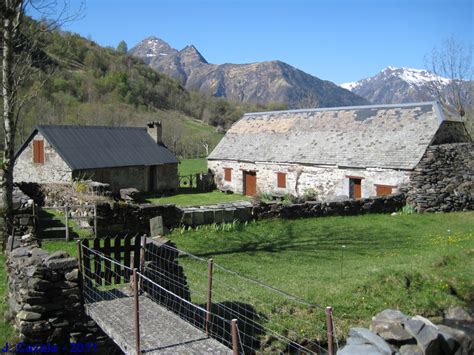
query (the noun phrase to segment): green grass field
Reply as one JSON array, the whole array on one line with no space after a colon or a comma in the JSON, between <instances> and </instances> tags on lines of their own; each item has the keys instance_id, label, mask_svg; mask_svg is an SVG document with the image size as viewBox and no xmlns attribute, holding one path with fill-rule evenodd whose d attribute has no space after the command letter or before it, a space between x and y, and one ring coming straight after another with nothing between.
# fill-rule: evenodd
<instances>
[{"instance_id":1,"label":"green grass field","mask_svg":"<svg viewBox=\"0 0 474 355\"><path fill-rule=\"evenodd\" d=\"M181 249L204 258L213 258L215 262L249 277L257 279L323 307L330 305L334 310L336 328L339 336L345 337L350 326L368 326L372 316L386 308L395 308L412 315L419 314L430 317L439 317L445 309L452 305L467 305L474 300L474 212L448 214L372 215L349 217L334 217L294 220L268 220L223 228L215 226L203 227L196 230L175 230L171 236L172 241ZM215 291L215 302L227 300L251 303L266 316L270 323L283 324L288 328L298 330L290 337L301 340L306 337L325 340L323 309L303 309L293 304L283 297L227 274L221 274L215 285L224 285ZM188 258L182 258L181 262L192 290L201 290L196 294L203 294L206 282L205 264ZM203 299L195 296L193 301L203 303ZM240 287L239 291L229 289Z\"/></svg>"},{"instance_id":2,"label":"green grass field","mask_svg":"<svg viewBox=\"0 0 474 355\"><path fill-rule=\"evenodd\" d=\"M195 173L207 172L207 160L204 158L198 158L194 159L182 159L178 167L178 172L180 176L186 175L197 174Z\"/></svg>"}]
</instances>

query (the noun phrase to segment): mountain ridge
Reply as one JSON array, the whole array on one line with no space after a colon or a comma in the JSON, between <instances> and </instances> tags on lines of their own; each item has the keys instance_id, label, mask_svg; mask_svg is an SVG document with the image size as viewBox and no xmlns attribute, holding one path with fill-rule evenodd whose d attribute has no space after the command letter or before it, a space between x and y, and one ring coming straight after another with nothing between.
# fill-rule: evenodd
<instances>
[{"instance_id":1,"label":"mountain ridge","mask_svg":"<svg viewBox=\"0 0 474 355\"><path fill-rule=\"evenodd\" d=\"M238 102L254 102L262 104L267 104L273 102L284 102L291 108L316 107L326 107L369 104L369 102L361 97L346 90L329 81L318 78L279 60L240 64L227 63L221 64L208 63L204 57L194 45L189 45L179 51L173 48L163 40L157 37L147 37L129 51L130 55L140 58L153 68L178 80L188 89L200 91L216 96L220 96Z\"/></svg>"}]
</instances>

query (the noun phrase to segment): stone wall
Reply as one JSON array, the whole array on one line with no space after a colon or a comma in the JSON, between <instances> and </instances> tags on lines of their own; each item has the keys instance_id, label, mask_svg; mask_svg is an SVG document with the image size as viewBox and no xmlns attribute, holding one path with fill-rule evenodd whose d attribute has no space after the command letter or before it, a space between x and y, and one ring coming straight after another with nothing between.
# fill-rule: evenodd
<instances>
[{"instance_id":1,"label":"stone wall","mask_svg":"<svg viewBox=\"0 0 474 355\"><path fill-rule=\"evenodd\" d=\"M178 184L178 177L177 164L166 164L157 166L136 166L96 169L78 170L73 172L73 177L81 180L88 179L109 184L112 190L117 191L121 189L133 187L141 191L158 190L162 191L175 190ZM153 177L153 183L149 180ZM153 168L153 172L149 171Z\"/></svg>"},{"instance_id":2,"label":"stone wall","mask_svg":"<svg viewBox=\"0 0 474 355\"><path fill-rule=\"evenodd\" d=\"M257 193L266 192L278 197L287 193L296 196L301 196L310 191L315 192L319 200L327 201L342 196L349 196L349 177L358 177L362 179L361 188L362 198L376 196L376 185L385 185L394 186L393 192L397 192L397 187L407 183L409 174L407 171L373 168L362 169L350 168L336 168L332 166L322 167L293 164L249 163L234 161L217 161L209 160L208 167L214 174L217 187L223 191L231 191L235 193L244 193L244 183L243 179L244 171L256 171ZM286 173L286 188L277 187L277 173ZM231 181L224 181L224 168L232 168Z\"/></svg>"},{"instance_id":3,"label":"stone wall","mask_svg":"<svg viewBox=\"0 0 474 355\"><path fill-rule=\"evenodd\" d=\"M24 149L15 162L14 175L14 182L26 182L49 183L70 183L72 180L72 171L47 140L38 133ZM33 144L34 140L43 140L44 144L44 163L33 163Z\"/></svg>"},{"instance_id":4,"label":"stone wall","mask_svg":"<svg viewBox=\"0 0 474 355\"><path fill-rule=\"evenodd\" d=\"M458 144L447 144L432 146L429 147L418 165L410 177L410 183L407 193L407 202L412 205L420 212L449 211L457 211L467 209L471 211L474 207L474 143L460 143Z\"/></svg>"},{"instance_id":5,"label":"stone wall","mask_svg":"<svg viewBox=\"0 0 474 355\"><path fill-rule=\"evenodd\" d=\"M280 218L289 219L315 217L330 216L339 216L356 215L370 213L391 213L400 210L406 203L404 194L399 193L391 195L373 198L357 199L349 199L342 201L323 202L309 201L300 204L262 203L254 207L253 212L254 218L260 219L271 218Z\"/></svg>"},{"instance_id":6,"label":"stone wall","mask_svg":"<svg viewBox=\"0 0 474 355\"><path fill-rule=\"evenodd\" d=\"M372 213L390 213L400 210L406 203L404 194L399 193L393 195L355 200L351 199L346 199L342 201L324 202L308 201L304 203L286 204L278 202L253 204L245 201L204 206L179 208L172 204L164 205L145 204L141 205L123 203L101 204L97 206L98 224L99 235L131 234L149 234L150 219L157 216L162 216L164 225L169 229L175 228L182 225L189 226L228 223L235 221L245 222L254 219L279 218L289 219L328 216L339 216Z\"/></svg>"},{"instance_id":7,"label":"stone wall","mask_svg":"<svg viewBox=\"0 0 474 355\"><path fill-rule=\"evenodd\" d=\"M48 252L36 247L19 247L9 253L7 261L10 316L19 332L21 340L27 343L44 343L49 342L64 345L78 341L96 341L94 337L98 330L97 326L84 316L78 278L77 261L63 252L58 252L48 256Z\"/></svg>"}]
</instances>

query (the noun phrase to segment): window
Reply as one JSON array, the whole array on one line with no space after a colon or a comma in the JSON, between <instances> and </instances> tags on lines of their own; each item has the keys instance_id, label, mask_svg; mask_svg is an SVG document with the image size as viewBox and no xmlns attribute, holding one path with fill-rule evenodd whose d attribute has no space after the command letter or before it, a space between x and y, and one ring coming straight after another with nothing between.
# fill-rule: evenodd
<instances>
[{"instance_id":1,"label":"window","mask_svg":"<svg viewBox=\"0 0 474 355\"><path fill-rule=\"evenodd\" d=\"M44 163L44 141L40 140L34 140L33 143L33 162L36 163L40 163L40 164Z\"/></svg>"},{"instance_id":2,"label":"window","mask_svg":"<svg viewBox=\"0 0 474 355\"><path fill-rule=\"evenodd\" d=\"M232 179L232 168L224 168L224 180L227 181L231 181Z\"/></svg>"},{"instance_id":3,"label":"window","mask_svg":"<svg viewBox=\"0 0 474 355\"><path fill-rule=\"evenodd\" d=\"M282 173L280 172L278 173L277 174L277 187L280 188L286 188L286 173Z\"/></svg>"},{"instance_id":4,"label":"window","mask_svg":"<svg viewBox=\"0 0 474 355\"><path fill-rule=\"evenodd\" d=\"M376 196L381 196L388 195L392 194L394 186L388 185L377 185L377 184L375 185L376 189Z\"/></svg>"},{"instance_id":5,"label":"window","mask_svg":"<svg viewBox=\"0 0 474 355\"><path fill-rule=\"evenodd\" d=\"M357 199L361 198L361 183L362 179L360 178L350 177L349 180L349 197L352 198Z\"/></svg>"}]
</instances>

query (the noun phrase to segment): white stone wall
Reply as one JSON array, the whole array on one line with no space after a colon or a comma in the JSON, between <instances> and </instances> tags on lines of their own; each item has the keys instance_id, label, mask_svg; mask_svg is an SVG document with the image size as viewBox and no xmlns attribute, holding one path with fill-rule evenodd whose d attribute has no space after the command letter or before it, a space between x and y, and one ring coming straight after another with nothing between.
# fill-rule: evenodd
<instances>
[{"instance_id":1,"label":"white stone wall","mask_svg":"<svg viewBox=\"0 0 474 355\"><path fill-rule=\"evenodd\" d=\"M72 176L72 172L69 167L44 137L38 133L23 151L16 161L14 171L14 182L56 183L67 183L71 182ZM44 163L33 163L33 140L44 140Z\"/></svg>"},{"instance_id":2,"label":"white stone wall","mask_svg":"<svg viewBox=\"0 0 474 355\"><path fill-rule=\"evenodd\" d=\"M398 186L409 182L409 171L405 171L389 169L377 169L373 168L363 169L337 168L330 166L307 166L295 164L249 163L234 161L216 161L210 160L207 167L214 173L217 187L222 190L228 190L238 193L243 193L243 171L256 171L257 179L257 193L267 192L276 195L282 195L286 193L298 196L304 195L308 189L314 189L321 200L329 199L339 196L349 196L349 176L355 176L363 178L361 184L362 198L376 195L376 184ZM286 188L277 188L277 172L286 173ZM232 168L232 178L230 182L224 180L224 168ZM394 187L393 192L398 191Z\"/></svg>"}]
</instances>

